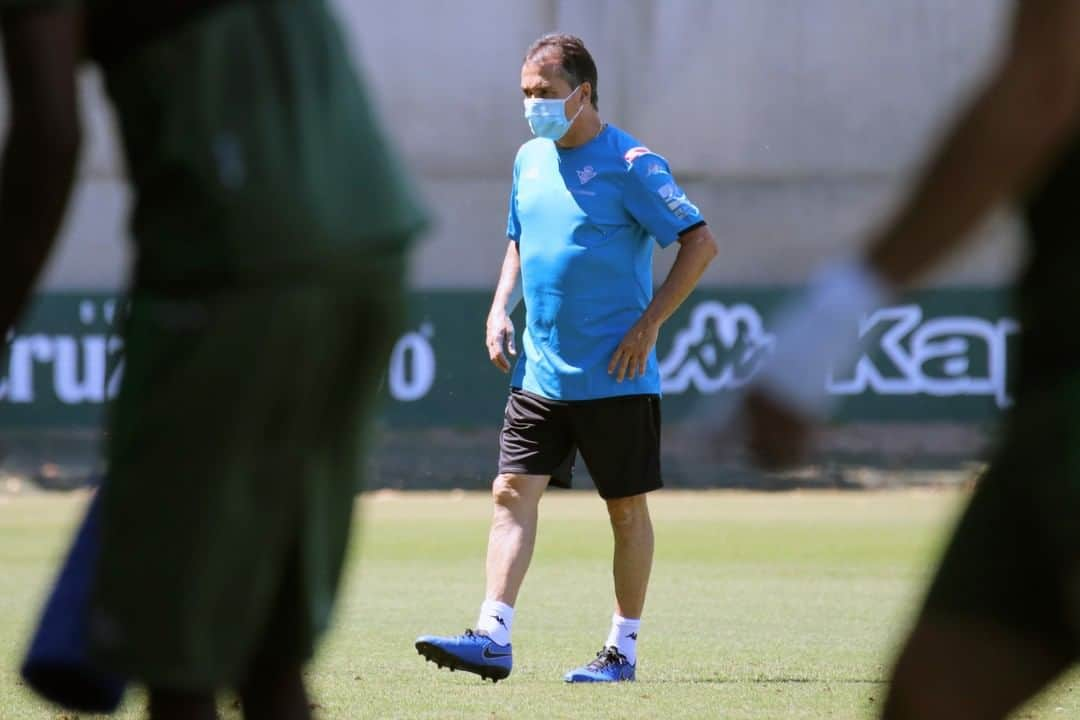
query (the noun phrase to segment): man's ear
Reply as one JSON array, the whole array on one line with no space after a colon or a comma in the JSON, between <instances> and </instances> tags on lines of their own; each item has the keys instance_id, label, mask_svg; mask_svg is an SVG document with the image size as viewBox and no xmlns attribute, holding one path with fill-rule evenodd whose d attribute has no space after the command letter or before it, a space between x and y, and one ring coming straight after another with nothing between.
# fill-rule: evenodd
<instances>
[{"instance_id":1,"label":"man's ear","mask_svg":"<svg viewBox=\"0 0 1080 720\"><path fill-rule=\"evenodd\" d=\"M583 102L590 105L592 104L592 87L591 82L587 81L581 82L581 94Z\"/></svg>"}]
</instances>

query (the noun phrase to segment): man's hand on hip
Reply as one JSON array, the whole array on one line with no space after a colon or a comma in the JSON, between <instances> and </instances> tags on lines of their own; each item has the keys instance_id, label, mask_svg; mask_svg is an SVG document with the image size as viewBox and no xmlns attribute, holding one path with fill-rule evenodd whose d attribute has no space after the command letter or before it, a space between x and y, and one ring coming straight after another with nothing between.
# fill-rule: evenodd
<instances>
[{"instance_id":1,"label":"man's hand on hip","mask_svg":"<svg viewBox=\"0 0 1080 720\"><path fill-rule=\"evenodd\" d=\"M632 380L645 374L650 354L657 341L659 330L659 325L640 320L627 333L615 351L608 366L608 374L617 373L617 382L622 382L624 378Z\"/></svg>"},{"instance_id":2,"label":"man's hand on hip","mask_svg":"<svg viewBox=\"0 0 1080 720\"><path fill-rule=\"evenodd\" d=\"M488 316L486 328L486 344L490 360L494 365L505 373L510 372L510 363L505 353L516 358L515 333L513 324L507 312L494 312Z\"/></svg>"}]
</instances>

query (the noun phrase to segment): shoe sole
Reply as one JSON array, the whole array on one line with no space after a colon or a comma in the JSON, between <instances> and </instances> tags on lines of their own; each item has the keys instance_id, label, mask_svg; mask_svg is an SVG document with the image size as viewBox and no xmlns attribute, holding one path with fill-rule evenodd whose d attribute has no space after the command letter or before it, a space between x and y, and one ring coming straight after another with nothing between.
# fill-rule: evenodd
<instances>
[{"instance_id":1,"label":"shoe sole","mask_svg":"<svg viewBox=\"0 0 1080 720\"><path fill-rule=\"evenodd\" d=\"M498 680L505 679L510 673L510 669L496 666L482 666L466 662L433 644L425 642L417 642L415 646L419 655L429 662L433 662L440 668L447 667L450 671L461 670L479 675L483 679L490 679L494 685Z\"/></svg>"},{"instance_id":2,"label":"shoe sole","mask_svg":"<svg viewBox=\"0 0 1080 720\"><path fill-rule=\"evenodd\" d=\"M568 684L614 684L630 682L635 682L637 678L623 678L615 680L583 679L576 679L564 677L564 682Z\"/></svg>"}]
</instances>

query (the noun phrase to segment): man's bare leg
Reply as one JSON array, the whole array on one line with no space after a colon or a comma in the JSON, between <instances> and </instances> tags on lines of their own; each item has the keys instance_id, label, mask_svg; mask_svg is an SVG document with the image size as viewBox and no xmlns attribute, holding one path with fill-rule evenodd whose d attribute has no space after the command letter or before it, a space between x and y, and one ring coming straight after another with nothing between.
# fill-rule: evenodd
<instances>
[{"instance_id":1,"label":"man's bare leg","mask_svg":"<svg viewBox=\"0 0 1080 720\"><path fill-rule=\"evenodd\" d=\"M614 537L613 570L616 602L615 613L625 618L641 618L652 565L654 549L654 535L645 494L606 501Z\"/></svg>"},{"instance_id":2,"label":"man's bare leg","mask_svg":"<svg viewBox=\"0 0 1080 720\"><path fill-rule=\"evenodd\" d=\"M549 481L549 476L533 475L512 475L504 474L496 477L493 484L494 511L487 550L485 600L505 603L510 606L514 605L530 563L535 545L539 501Z\"/></svg>"},{"instance_id":3,"label":"man's bare leg","mask_svg":"<svg viewBox=\"0 0 1080 720\"><path fill-rule=\"evenodd\" d=\"M615 594L615 610L605 647L614 647L632 666L637 664L637 641L652 564L654 549L654 536L645 493L634 496L608 500L607 506L614 537L613 571Z\"/></svg>"},{"instance_id":4,"label":"man's bare leg","mask_svg":"<svg viewBox=\"0 0 1080 720\"><path fill-rule=\"evenodd\" d=\"M421 655L439 665L475 673L484 678L496 681L508 676L512 668L511 634L515 603L533 554L537 528L538 503L550 479L547 475L501 474L494 479L492 490L494 506L486 558L486 590L475 628L458 637L446 637L425 635L418 638L415 645Z\"/></svg>"}]
</instances>

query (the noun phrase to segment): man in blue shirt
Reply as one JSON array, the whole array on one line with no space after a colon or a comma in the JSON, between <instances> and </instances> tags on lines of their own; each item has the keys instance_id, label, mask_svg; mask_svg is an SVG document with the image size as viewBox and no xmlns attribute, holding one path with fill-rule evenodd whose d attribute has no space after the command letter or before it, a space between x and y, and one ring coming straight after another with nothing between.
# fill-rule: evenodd
<instances>
[{"instance_id":1,"label":"man in blue shirt","mask_svg":"<svg viewBox=\"0 0 1080 720\"><path fill-rule=\"evenodd\" d=\"M566 674L567 682L605 682L635 679L636 644L653 555L653 535L645 494L660 487L660 375L654 348L661 325L691 293L718 248L698 209L678 186L666 161L623 131L603 122L599 116L596 66L580 38L555 33L538 39L527 51L521 75L526 117L536 138L521 146L514 164L507 233L510 239L487 325L489 359L507 373L511 368L503 349L516 355L511 315L519 274L526 307L526 324L501 434L499 472L493 484L495 511L488 545L486 595L476 628L459 637L422 636L416 649L429 660L496 680L507 677L513 664L510 637L516 600L534 549L538 501L549 483L569 487L574 459L579 452L607 506L614 534L615 613L608 639L594 661ZM654 242L664 248L677 242L680 247L670 274L654 296L651 267Z\"/></svg>"}]
</instances>

